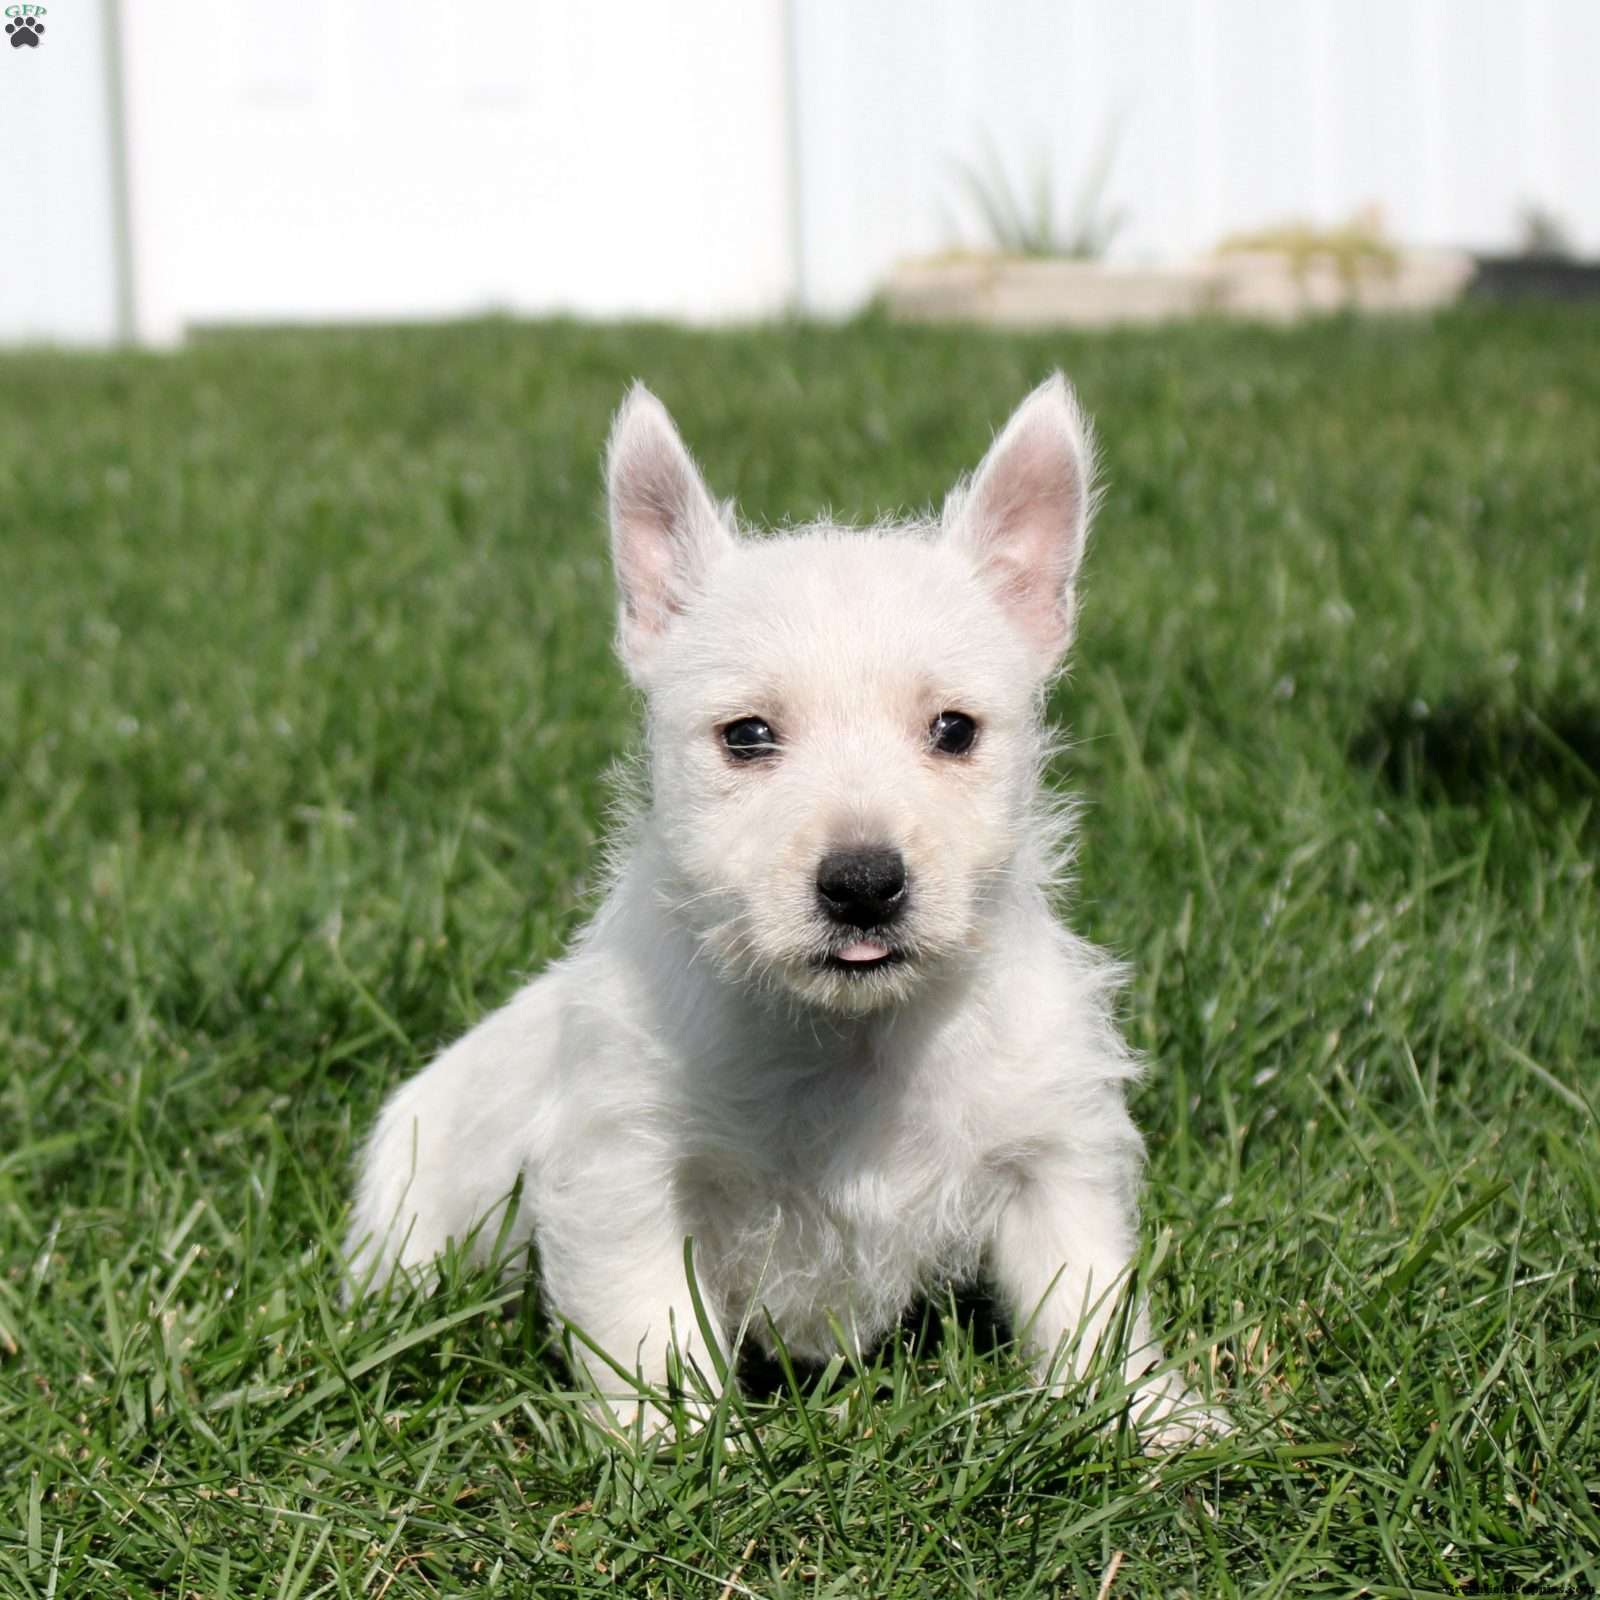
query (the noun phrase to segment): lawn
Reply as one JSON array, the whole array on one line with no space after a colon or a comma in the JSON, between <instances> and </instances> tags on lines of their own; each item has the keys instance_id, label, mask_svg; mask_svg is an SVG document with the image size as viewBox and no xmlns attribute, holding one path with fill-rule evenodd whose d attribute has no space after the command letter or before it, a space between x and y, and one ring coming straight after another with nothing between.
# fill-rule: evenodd
<instances>
[{"instance_id":1,"label":"lawn","mask_svg":"<svg viewBox=\"0 0 1600 1600\"><path fill-rule=\"evenodd\" d=\"M559 324L209 335L175 356L6 354L0 364L0 1594L24 1596L662 1595L707 1596L1590 1594L1600 1589L1600 595L1600 319L1576 314L1464 312L1431 324L1335 321L1291 331L1220 326L1031 339L862 324L708 333ZM631 746L637 709L616 665L596 463L611 409L636 374L669 402L715 485L757 522L924 507L976 459L1017 399L1060 363L1099 420L1109 484L1086 574L1080 645L1051 709L1074 737L1056 779L1084 799L1072 921L1132 964L1125 1021L1151 1067L1135 1109L1150 1138L1145 1271L1170 1342L1239 1424L1219 1447L1158 1462L1139 1456L1093 1395L1041 1396L978 1307L942 1301L864 1369L757 1373L717 1426L654 1452L629 1451L588 1426L533 1295L473 1272L354 1320L336 1303L336 1255L353 1153L383 1094L558 951L589 905L611 761Z\"/></svg>"}]
</instances>

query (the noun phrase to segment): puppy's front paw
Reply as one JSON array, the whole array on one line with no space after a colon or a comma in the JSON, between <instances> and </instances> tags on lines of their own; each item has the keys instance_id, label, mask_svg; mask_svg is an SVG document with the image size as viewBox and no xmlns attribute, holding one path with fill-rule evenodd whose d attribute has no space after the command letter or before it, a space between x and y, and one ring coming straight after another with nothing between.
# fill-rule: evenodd
<instances>
[{"instance_id":1,"label":"puppy's front paw","mask_svg":"<svg viewBox=\"0 0 1600 1600\"><path fill-rule=\"evenodd\" d=\"M643 1396L596 1396L588 1402L589 1414L599 1431L624 1444L648 1451L675 1441L701 1437L717 1417L717 1403L703 1396L681 1397L674 1403L663 1395ZM740 1443L725 1432L720 1445L724 1455L738 1452Z\"/></svg>"},{"instance_id":2,"label":"puppy's front paw","mask_svg":"<svg viewBox=\"0 0 1600 1600\"><path fill-rule=\"evenodd\" d=\"M1195 1392L1186 1388L1176 1376L1170 1374L1141 1388L1136 1394L1131 1414L1144 1451L1153 1454L1168 1454L1199 1447L1232 1433L1235 1425L1224 1411L1206 1404Z\"/></svg>"}]
</instances>

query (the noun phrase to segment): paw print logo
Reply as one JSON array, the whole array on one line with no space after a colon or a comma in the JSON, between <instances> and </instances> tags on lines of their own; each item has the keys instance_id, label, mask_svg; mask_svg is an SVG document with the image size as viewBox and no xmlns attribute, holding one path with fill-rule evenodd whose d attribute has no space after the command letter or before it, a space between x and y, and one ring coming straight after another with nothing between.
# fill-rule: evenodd
<instances>
[{"instance_id":1,"label":"paw print logo","mask_svg":"<svg viewBox=\"0 0 1600 1600\"><path fill-rule=\"evenodd\" d=\"M23 16L14 21L6 23L4 31L9 36L12 47L17 49L23 46L36 47L40 44L40 36L45 30L45 23L36 17Z\"/></svg>"}]
</instances>

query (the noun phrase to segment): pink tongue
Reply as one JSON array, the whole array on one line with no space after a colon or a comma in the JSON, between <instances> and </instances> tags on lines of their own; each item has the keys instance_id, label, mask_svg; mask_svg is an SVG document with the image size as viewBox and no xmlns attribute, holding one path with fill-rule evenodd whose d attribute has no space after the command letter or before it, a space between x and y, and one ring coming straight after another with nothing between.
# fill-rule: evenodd
<instances>
[{"instance_id":1,"label":"pink tongue","mask_svg":"<svg viewBox=\"0 0 1600 1600\"><path fill-rule=\"evenodd\" d=\"M875 941L863 940L848 945L836 952L837 959L846 962L865 962L877 960L887 956L889 952L886 946Z\"/></svg>"}]
</instances>

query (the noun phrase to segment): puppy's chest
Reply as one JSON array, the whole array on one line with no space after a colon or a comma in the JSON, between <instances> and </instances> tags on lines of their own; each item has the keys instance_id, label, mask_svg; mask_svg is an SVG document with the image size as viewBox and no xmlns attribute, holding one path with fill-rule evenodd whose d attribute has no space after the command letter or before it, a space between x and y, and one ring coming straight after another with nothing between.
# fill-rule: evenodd
<instances>
[{"instance_id":1,"label":"puppy's chest","mask_svg":"<svg viewBox=\"0 0 1600 1600\"><path fill-rule=\"evenodd\" d=\"M1004 1178L929 1121L860 1107L855 1116L792 1114L716 1149L703 1149L685 1163L679 1188L706 1272L730 1318L738 1321L750 1305L769 1313L792 1352L823 1357L835 1348L830 1317L865 1345L889 1329L918 1292L939 1281L972 1277L1003 1195Z\"/></svg>"}]
</instances>

